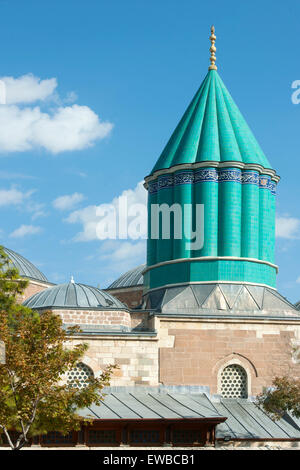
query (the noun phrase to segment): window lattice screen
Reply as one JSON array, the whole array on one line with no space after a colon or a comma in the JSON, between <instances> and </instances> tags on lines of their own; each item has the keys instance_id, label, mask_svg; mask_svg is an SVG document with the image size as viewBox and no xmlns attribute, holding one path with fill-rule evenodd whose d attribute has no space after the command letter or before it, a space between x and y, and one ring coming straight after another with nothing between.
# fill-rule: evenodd
<instances>
[{"instance_id":1,"label":"window lattice screen","mask_svg":"<svg viewBox=\"0 0 300 470\"><path fill-rule=\"evenodd\" d=\"M247 375L245 370L240 366L236 364L232 364L224 368L221 375L221 394L223 398L247 398Z\"/></svg>"},{"instance_id":2,"label":"window lattice screen","mask_svg":"<svg viewBox=\"0 0 300 470\"><path fill-rule=\"evenodd\" d=\"M42 443L47 444L69 444L73 442L73 433L71 432L66 435L64 435L60 433L55 431L51 431L46 435L42 436Z\"/></svg>"},{"instance_id":3,"label":"window lattice screen","mask_svg":"<svg viewBox=\"0 0 300 470\"><path fill-rule=\"evenodd\" d=\"M67 382L70 386L78 388L84 388L87 384L89 381L89 379L93 377L93 371L87 365L82 363L78 363L75 368L74 368L68 372L67 378Z\"/></svg>"},{"instance_id":4,"label":"window lattice screen","mask_svg":"<svg viewBox=\"0 0 300 470\"><path fill-rule=\"evenodd\" d=\"M173 432L173 442L176 444L198 444L203 443L204 439L202 434L200 430L180 430L175 429Z\"/></svg>"},{"instance_id":5,"label":"window lattice screen","mask_svg":"<svg viewBox=\"0 0 300 470\"><path fill-rule=\"evenodd\" d=\"M94 444L103 444L108 443L112 444L116 443L116 431L114 430L89 430L88 433L88 439L89 443Z\"/></svg>"},{"instance_id":6,"label":"window lattice screen","mask_svg":"<svg viewBox=\"0 0 300 470\"><path fill-rule=\"evenodd\" d=\"M130 433L130 442L133 443L158 443L160 435L159 430L132 430Z\"/></svg>"}]
</instances>

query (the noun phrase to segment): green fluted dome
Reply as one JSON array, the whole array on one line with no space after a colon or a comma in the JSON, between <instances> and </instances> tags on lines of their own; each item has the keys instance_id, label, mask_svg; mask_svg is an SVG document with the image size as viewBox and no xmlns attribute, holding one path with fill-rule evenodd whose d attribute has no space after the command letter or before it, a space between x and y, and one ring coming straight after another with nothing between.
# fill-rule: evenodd
<instances>
[{"instance_id":1,"label":"green fluted dome","mask_svg":"<svg viewBox=\"0 0 300 470\"><path fill-rule=\"evenodd\" d=\"M275 201L276 185L279 179L257 142L218 74L215 70L210 70L178 125L146 181L148 192L148 215L147 267L144 271L144 285L147 292L158 288L196 283L244 283L275 288L277 268L274 262L275 222ZM163 216L170 227L169 233L163 232ZM196 220L199 204L204 209L201 217ZM170 211L179 206L180 210L172 219ZM158 217L153 210L159 208Z\"/></svg>"},{"instance_id":2,"label":"green fluted dome","mask_svg":"<svg viewBox=\"0 0 300 470\"><path fill-rule=\"evenodd\" d=\"M248 164L257 164L270 170L271 165L261 149L250 129L233 100L216 70L210 70L204 80L175 130L152 171L152 172L172 167L181 164L189 164L208 161L225 162L233 161Z\"/></svg>"}]
</instances>

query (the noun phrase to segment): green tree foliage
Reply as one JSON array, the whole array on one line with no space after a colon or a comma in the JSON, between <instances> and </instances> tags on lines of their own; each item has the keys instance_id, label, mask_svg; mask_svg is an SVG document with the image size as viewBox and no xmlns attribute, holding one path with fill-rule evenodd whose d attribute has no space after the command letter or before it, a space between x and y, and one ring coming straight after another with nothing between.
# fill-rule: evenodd
<instances>
[{"instance_id":1,"label":"green tree foliage","mask_svg":"<svg viewBox=\"0 0 300 470\"><path fill-rule=\"evenodd\" d=\"M90 377L84 388L78 388L67 384L62 380L63 374L77 365L87 349L87 344L79 344L70 349L65 346L71 335L80 332L79 327L73 327L66 330L62 328L62 321L60 317L50 312L36 313L20 304L20 299L28 282L20 279L18 271L12 267L1 246L0 249L0 339L5 343L5 364L0 364L0 433L5 436L11 448L15 450L21 449L33 435L44 434L50 431L59 431L65 434L72 430L78 430L83 420L77 413L79 409L89 406L93 403L100 404L103 399L103 387L108 385L114 366L109 366L99 378ZM15 433L10 431L17 431L18 437L14 439Z\"/></svg>"},{"instance_id":2,"label":"green tree foliage","mask_svg":"<svg viewBox=\"0 0 300 470\"><path fill-rule=\"evenodd\" d=\"M294 377L290 374L282 377L275 377L272 383L272 387L266 389L258 396L256 401L258 406L262 406L265 411L274 419L279 419L287 413L292 413L295 417L300 418L300 377ZM293 361L299 364L300 360L300 347L293 347L292 350Z\"/></svg>"}]
</instances>

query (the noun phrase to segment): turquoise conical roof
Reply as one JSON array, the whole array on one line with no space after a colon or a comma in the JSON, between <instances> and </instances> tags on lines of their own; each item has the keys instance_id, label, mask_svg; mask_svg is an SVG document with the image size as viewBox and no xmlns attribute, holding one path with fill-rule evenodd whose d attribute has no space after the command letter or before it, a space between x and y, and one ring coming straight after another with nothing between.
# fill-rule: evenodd
<instances>
[{"instance_id":1,"label":"turquoise conical roof","mask_svg":"<svg viewBox=\"0 0 300 470\"><path fill-rule=\"evenodd\" d=\"M225 162L233 161L248 164L257 164L270 170L271 166L263 152L216 70L209 71L166 146L152 171L152 172L172 167L181 164L189 164L208 161Z\"/></svg>"}]
</instances>

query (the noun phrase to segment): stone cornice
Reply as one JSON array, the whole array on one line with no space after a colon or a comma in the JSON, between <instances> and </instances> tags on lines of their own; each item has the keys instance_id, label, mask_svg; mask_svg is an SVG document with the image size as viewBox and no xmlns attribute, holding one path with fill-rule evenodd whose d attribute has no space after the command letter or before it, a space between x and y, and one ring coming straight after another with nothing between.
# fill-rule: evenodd
<instances>
[{"instance_id":1,"label":"stone cornice","mask_svg":"<svg viewBox=\"0 0 300 470\"><path fill-rule=\"evenodd\" d=\"M277 289L269 285L261 283L255 283L247 281L235 281L213 280L211 281L200 281L184 282L167 284L157 287L145 290L144 295L154 291L163 289L168 288L183 286L193 285L206 284L226 284L245 285L256 286L265 287L272 290L277 291Z\"/></svg>"},{"instance_id":2,"label":"stone cornice","mask_svg":"<svg viewBox=\"0 0 300 470\"><path fill-rule=\"evenodd\" d=\"M282 324L289 325L293 325L300 322L300 316L292 316L276 317L266 316L262 318L262 315L251 316L247 317L246 315L242 316L238 316L238 314L231 315L210 316L202 313L198 315L186 315L184 316L179 314L165 313L155 312L151 314L159 318L161 322L165 321L166 322L172 321L177 322L192 322L199 322L199 317L201 317L201 323L225 323L242 324L240 323L257 324L259 325L264 324L278 324L279 321Z\"/></svg>"}]
</instances>

